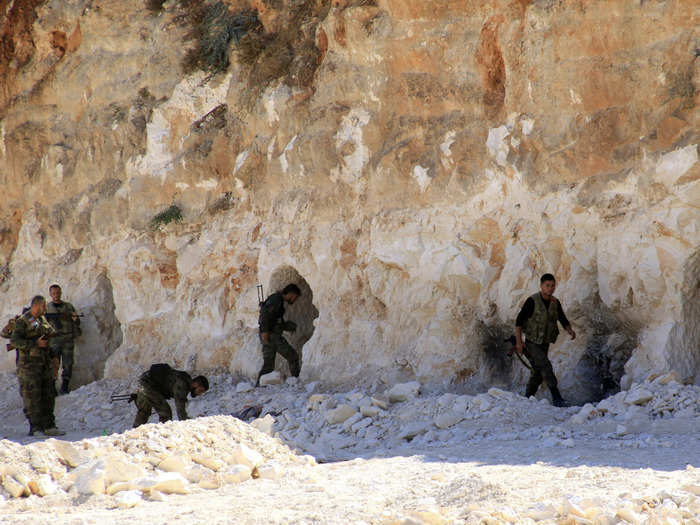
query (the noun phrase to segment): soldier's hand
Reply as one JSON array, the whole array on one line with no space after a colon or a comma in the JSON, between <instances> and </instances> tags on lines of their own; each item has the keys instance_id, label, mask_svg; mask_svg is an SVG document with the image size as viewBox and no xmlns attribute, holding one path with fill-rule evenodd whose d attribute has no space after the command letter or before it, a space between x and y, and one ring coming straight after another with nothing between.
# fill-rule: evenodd
<instances>
[{"instance_id":1,"label":"soldier's hand","mask_svg":"<svg viewBox=\"0 0 700 525\"><path fill-rule=\"evenodd\" d=\"M523 353L523 343L521 342L516 342L515 348L518 353L521 354Z\"/></svg>"},{"instance_id":2,"label":"soldier's hand","mask_svg":"<svg viewBox=\"0 0 700 525\"><path fill-rule=\"evenodd\" d=\"M42 335L37 341L37 345L41 348L46 348L48 345L48 339L44 336Z\"/></svg>"},{"instance_id":3,"label":"soldier's hand","mask_svg":"<svg viewBox=\"0 0 700 525\"><path fill-rule=\"evenodd\" d=\"M261 334L261 338L264 343L269 343L269 332L262 332Z\"/></svg>"},{"instance_id":4,"label":"soldier's hand","mask_svg":"<svg viewBox=\"0 0 700 525\"><path fill-rule=\"evenodd\" d=\"M572 340L574 340L576 338L576 334L573 328L569 327L569 329L567 330L570 335Z\"/></svg>"},{"instance_id":5,"label":"soldier's hand","mask_svg":"<svg viewBox=\"0 0 700 525\"><path fill-rule=\"evenodd\" d=\"M78 315L75 313L74 312L71 316L73 322L76 322L78 319Z\"/></svg>"}]
</instances>

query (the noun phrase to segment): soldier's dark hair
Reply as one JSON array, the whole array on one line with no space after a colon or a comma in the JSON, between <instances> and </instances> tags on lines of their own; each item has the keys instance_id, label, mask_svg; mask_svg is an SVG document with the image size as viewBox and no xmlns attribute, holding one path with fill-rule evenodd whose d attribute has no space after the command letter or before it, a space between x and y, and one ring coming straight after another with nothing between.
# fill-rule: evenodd
<instances>
[{"instance_id":1,"label":"soldier's dark hair","mask_svg":"<svg viewBox=\"0 0 700 525\"><path fill-rule=\"evenodd\" d=\"M52 284L49 288L49 292L50 291L55 288L61 289L60 285L56 284Z\"/></svg>"},{"instance_id":2,"label":"soldier's dark hair","mask_svg":"<svg viewBox=\"0 0 700 525\"><path fill-rule=\"evenodd\" d=\"M555 278L551 273L547 273L543 275L542 274L540 281L541 284L545 282L550 281L556 282Z\"/></svg>"},{"instance_id":3,"label":"soldier's dark hair","mask_svg":"<svg viewBox=\"0 0 700 525\"><path fill-rule=\"evenodd\" d=\"M204 387L206 391L207 390L209 389L209 384L208 380L205 376L202 375L198 376L193 379L193 383L197 383Z\"/></svg>"},{"instance_id":4,"label":"soldier's dark hair","mask_svg":"<svg viewBox=\"0 0 700 525\"><path fill-rule=\"evenodd\" d=\"M30 304L33 306L36 304L43 303L47 302L46 301L43 295L37 295L33 297Z\"/></svg>"},{"instance_id":5,"label":"soldier's dark hair","mask_svg":"<svg viewBox=\"0 0 700 525\"><path fill-rule=\"evenodd\" d=\"M282 290L282 294L285 295L289 293L292 293L298 296L301 296L301 290L296 284L292 283L290 284L289 284Z\"/></svg>"}]
</instances>

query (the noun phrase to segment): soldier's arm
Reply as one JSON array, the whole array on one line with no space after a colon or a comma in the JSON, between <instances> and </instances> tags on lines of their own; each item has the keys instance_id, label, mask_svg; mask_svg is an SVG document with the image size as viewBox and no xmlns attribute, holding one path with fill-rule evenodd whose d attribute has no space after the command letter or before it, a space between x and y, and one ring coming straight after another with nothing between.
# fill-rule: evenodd
<instances>
[{"instance_id":1,"label":"soldier's arm","mask_svg":"<svg viewBox=\"0 0 700 525\"><path fill-rule=\"evenodd\" d=\"M575 339L576 335L569 321L563 311L561 304L561 302L557 300L558 318L559 321L563 327L570 335L572 339Z\"/></svg>"},{"instance_id":2,"label":"soldier's arm","mask_svg":"<svg viewBox=\"0 0 700 525\"><path fill-rule=\"evenodd\" d=\"M28 338L26 333L27 331L27 327L26 322L22 319L18 319L16 323L10 339L12 346L20 350L29 350L36 344L36 340L33 338Z\"/></svg>"},{"instance_id":3,"label":"soldier's arm","mask_svg":"<svg viewBox=\"0 0 700 525\"><path fill-rule=\"evenodd\" d=\"M518 315L516 319L515 338L516 336L516 350L521 353L523 351L522 328L524 324L532 315L534 311L534 301L530 296L525 302Z\"/></svg>"},{"instance_id":4,"label":"soldier's arm","mask_svg":"<svg viewBox=\"0 0 700 525\"><path fill-rule=\"evenodd\" d=\"M189 419L186 409L187 400L187 396L189 392L189 385L185 385L183 381L177 381L173 389L173 396L177 414L178 416L178 420L182 421L188 419Z\"/></svg>"}]
</instances>

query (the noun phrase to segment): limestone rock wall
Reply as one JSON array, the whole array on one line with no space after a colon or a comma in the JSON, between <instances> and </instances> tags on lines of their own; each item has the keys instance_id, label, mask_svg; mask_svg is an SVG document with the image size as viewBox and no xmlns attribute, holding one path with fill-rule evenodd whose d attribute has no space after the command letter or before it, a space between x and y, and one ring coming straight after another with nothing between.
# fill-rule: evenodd
<instances>
[{"instance_id":1,"label":"limestone rock wall","mask_svg":"<svg viewBox=\"0 0 700 525\"><path fill-rule=\"evenodd\" d=\"M303 376L338 383L411 378L478 389L491 384L520 388L527 370L505 357L503 344L523 300L537 289L539 275L550 271L558 277L558 295L579 335L574 342L563 335L550 352L563 389L571 399L586 400L669 369L688 381L700 382L699 205L696 8L684 1L618 2L486 1L225 1L232 13L256 8L261 28L228 48L230 64L223 73L183 72L183 59L193 44L189 2L166 2L159 11L137 0L13 1L2 4L2 107L0 115L0 218L0 311L3 321L53 281L61 282L66 298L88 315L78 354L86 369L80 380L131 375L159 360L194 369L224 367L253 377L259 366L256 283L269 292L291 277L308 289L308 301L289 312L302 326L293 344L303 345ZM183 219L155 227L153 217L175 203ZM2 369L13 367L9 353L0 358Z\"/></svg>"}]
</instances>

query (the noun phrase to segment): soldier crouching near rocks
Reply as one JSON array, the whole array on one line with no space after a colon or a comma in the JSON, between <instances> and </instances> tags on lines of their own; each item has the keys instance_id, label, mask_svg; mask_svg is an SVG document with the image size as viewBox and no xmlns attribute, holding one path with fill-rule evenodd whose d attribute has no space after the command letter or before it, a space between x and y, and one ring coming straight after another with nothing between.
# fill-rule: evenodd
<instances>
[{"instance_id":1,"label":"soldier crouching near rocks","mask_svg":"<svg viewBox=\"0 0 700 525\"><path fill-rule=\"evenodd\" d=\"M547 354L549 345L555 342L559 333L557 322L561 323L565 330L575 339L576 335L564 313L560 303L557 298L553 296L556 286L555 277L548 273L542 276L540 280L540 292L532 295L525 302L516 320L516 351L525 354L532 367L531 375L526 388L525 397L534 396L543 380L550 390L553 405L558 407L567 406L560 394L556 377ZM524 331L527 345L523 344L522 335Z\"/></svg>"},{"instance_id":2,"label":"soldier crouching near rocks","mask_svg":"<svg viewBox=\"0 0 700 525\"><path fill-rule=\"evenodd\" d=\"M180 421L188 419L188 415L186 411L187 395L190 394L192 398L202 394L209 389L209 383L206 377L201 375L192 379L188 373L174 369L167 364L160 363L152 365L149 370L143 373L139 379L139 387L135 401L138 411L133 424L134 428L147 422L154 408L158 414L160 423L172 420L172 411L166 399L174 398L177 414Z\"/></svg>"},{"instance_id":3,"label":"soldier crouching near rocks","mask_svg":"<svg viewBox=\"0 0 700 525\"><path fill-rule=\"evenodd\" d=\"M255 387L259 386L261 376L269 373L274 370L276 353L282 355L288 362L292 376L298 377L300 373L300 365L298 353L281 334L286 330L292 332L296 331L296 324L291 321L284 321L283 317L285 312L284 303L293 304L301 295L301 291L296 284L288 284L282 291L271 294L261 305L259 319L260 339L262 343L263 365L258 375Z\"/></svg>"},{"instance_id":4,"label":"soldier crouching near rocks","mask_svg":"<svg viewBox=\"0 0 700 525\"><path fill-rule=\"evenodd\" d=\"M69 393L69 384L71 379L74 360L74 354L75 338L81 335L80 319L72 304L61 299L62 295L61 287L57 284L52 284L49 289L52 300L48 305L46 318L56 331L56 336L51 339L49 347L51 351L54 379L56 378L60 361L62 365L62 382L59 395Z\"/></svg>"},{"instance_id":5,"label":"soldier crouching near rocks","mask_svg":"<svg viewBox=\"0 0 700 525\"><path fill-rule=\"evenodd\" d=\"M66 434L55 427L54 409L56 392L52 370L49 347L49 338L54 335L55 331L44 316L46 309L46 301L43 296L38 295L32 299L30 309L17 319L11 337L11 345L18 350L17 363L17 372L20 388L20 392L24 405L24 412L30 424L29 436L39 431L48 436L56 436Z\"/></svg>"}]
</instances>

